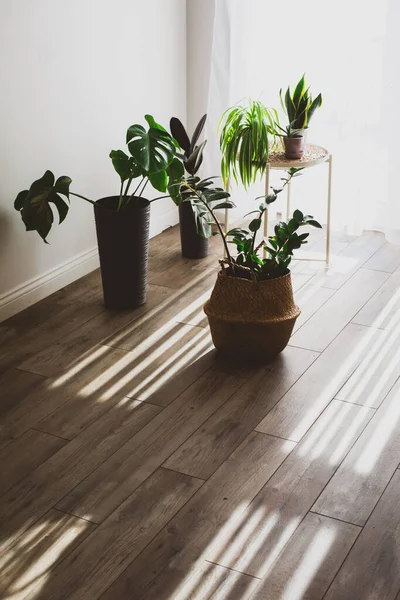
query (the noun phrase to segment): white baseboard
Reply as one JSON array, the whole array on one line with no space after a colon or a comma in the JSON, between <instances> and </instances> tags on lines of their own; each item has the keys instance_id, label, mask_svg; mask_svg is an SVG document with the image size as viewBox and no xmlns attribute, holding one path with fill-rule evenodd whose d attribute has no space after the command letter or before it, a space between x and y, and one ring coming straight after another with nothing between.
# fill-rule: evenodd
<instances>
[{"instance_id":1,"label":"white baseboard","mask_svg":"<svg viewBox=\"0 0 400 600\"><path fill-rule=\"evenodd\" d=\"M73 259L65 262L54 269L48 271L44 274L27 282L0 296L0 322L5 320L74 281L96 269L99 265L99 261L97 247L94 248L79 255Z\"/></svg>"},{"instance_id":2,"label":"white baseboard","mask_svg":"<svg viewBox=\"0 0 400 600\"><path fill-rule=\"evenodd\" d=\"M97 247L83 253L36 278L32 279L27 282L0 296L0 322L5 320L62 288L99 267L99 261ZM178 221L178 211L174 205L169 210L159 215L155 210L151 222L151 237L153 237L169 227L175 225Z\"/></svg>"}]
</instances>

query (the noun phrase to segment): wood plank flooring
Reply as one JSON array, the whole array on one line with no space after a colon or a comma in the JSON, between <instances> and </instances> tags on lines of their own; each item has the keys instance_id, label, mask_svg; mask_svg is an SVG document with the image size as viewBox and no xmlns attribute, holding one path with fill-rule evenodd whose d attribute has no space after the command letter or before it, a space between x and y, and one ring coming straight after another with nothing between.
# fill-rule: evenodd
<instances>
[{"instance_id":1,"label":"wood plank flooring","mask_svg":"<svg viewBox=\"0 0 400 600\"><path fill-rule=\"evenodd\" d=\"M388 243L380 233L368 232L357 238L332 235L332 266L328 271L319 263L297 262L292 266L296 301L302 310L288 349L267 365L229 363L214 350L202 306L212 288L221 252L221 240L212 238L209 258L193 261L181 258L178 228L172 228L150 241L148 303L134 311L107 311L103 306L99 271L88 275L0 325L0 551L0 598L7 600L370 600L400 600L400 247ZM302 255L323 257L323 232L316 232Z\"/></svg>"}]
</instances>

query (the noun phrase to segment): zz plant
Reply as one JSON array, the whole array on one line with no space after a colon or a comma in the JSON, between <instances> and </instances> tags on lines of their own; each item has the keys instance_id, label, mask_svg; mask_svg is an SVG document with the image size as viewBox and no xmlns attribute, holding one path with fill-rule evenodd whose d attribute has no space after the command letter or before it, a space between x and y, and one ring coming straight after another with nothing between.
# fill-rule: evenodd
<instances>
[{"instance_id":1,"label":"zz plant","mask_svg":"<svg viewBox=\"0 0 400 600\"><path fill-rule=\"evenodd\" d=\"M138 205L150 202L142 197L148 182L158 191L165 193L170 180L178 176L182 171L181 161L176 158L176 143L170 134L149 115L145 115L145 119L148 125L147 129L139 124L133 125L127 129L126 140L129 155L121 150L112 150L110 156L113 165L120 178L120 187L117 206L117 210L122 210L133 203ZM27 231L36 231L45 242L54 222L53 209L58 215L59 223L64 222L69 210L70 196L75 196L95 205L94 201L70 190L72 179L67 176L59 177L56 181L52 172L47 170L41 178L33 182L29 189L21 191L14 202L15 209L19 211ZM131 189L133 182L138 183Z\"/></svg>"},{"instance_id":2,"label":"zz plant","mask_svg":"<svg viewBox=\"0 0 400 600\"><path fill-rule=\"evenodd\" d=\"M223 239L226 258L220 263L228 268L228 272L230 276L256 280L259 281L279 277L287 273L295 250L299 249L307 240L309 233L298 233L299 229L304 226L322 227L311 215L305 215L299 210L295 210L292 217L287 222L283 221L276 224L273 235L263 239L257 244L257 234L261 227L263 216L269 205L276 201L278 195L293 178L299 176L302 169L288 169L288 176L282 179L284 183L280 189L272 188L272 193L258 198L263 200L260 204L258 210L252 212L256 215L249 224L248 228L235 228L224 234L216 216L214 210L210 210L207 195L201 195L193 190L192 191L209 210ZM234 244L237 252L235 257L231 254L228 244ZM260 256L263 249L267 253L265 258Z\"/></svg>"}]
</instances>

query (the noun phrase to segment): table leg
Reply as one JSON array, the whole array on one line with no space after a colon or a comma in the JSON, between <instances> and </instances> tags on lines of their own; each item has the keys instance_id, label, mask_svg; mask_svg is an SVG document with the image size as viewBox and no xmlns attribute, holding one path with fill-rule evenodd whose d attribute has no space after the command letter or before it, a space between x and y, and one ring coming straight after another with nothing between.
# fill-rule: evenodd
<instances>
[{"instance_id":1,"label":"table leg","mask_svg":"<svg viewBox=\"0 0 400 600\"><path fill-rule=\"evenodd\" d=\"M331 196L332 174L332 155L330 155L328 161L328 190L327 213L327 221L326 244L326 266L329 267L330 253L330 246L331 224Z\"/></svg>"},{"instance_id":2,"label":"table leg","mask_svg":"<svg viewBox=\"0 0 400 600\"><path fill-rule=\"evenodd\" d=\"M265 195L266 197L269 193L269 188L270 170L270 166L269 162L266 166L265 179ZM268 209L266 209L264 213L264 219L263 232L264 238L267 238L268 234ZM266 258L267 253L266 252L265 248L263 248L263 258Z\"/></svg>"}]
</instances>

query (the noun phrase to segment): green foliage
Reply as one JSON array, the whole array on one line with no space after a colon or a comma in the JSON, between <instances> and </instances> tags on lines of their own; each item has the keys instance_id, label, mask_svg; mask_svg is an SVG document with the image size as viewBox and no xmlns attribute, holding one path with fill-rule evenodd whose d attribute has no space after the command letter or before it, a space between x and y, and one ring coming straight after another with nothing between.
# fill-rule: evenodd
<instances>
[{"instance_id":1,"label":"green foliage","mask_svg":"<svg viewBox=\"0 0 400 600\"><path fill-rule=\"evenodd\" d=\"M150 115L145 115L145 118L149 125L148 130L138 124L130 126L127 131L126 140L130 154L133 158L135 163L141 167L147 174L151 174L165 171L175 156L175 145L171 136L167 131L155 122L154 118Z\"/></svg>"},{"instance_id":2,"label":"green foliage","mask_svg":"<svg viewBox=\"0 0 400 600\"><path fill-rule=\"evenodd\" d=\"M196 175L203 161L203 152L207 141L197 144L205 125L207 115L204 115L197 125L191 139L181 121L174 116L170 122L170 129L182 152L177 154L175 161L170 166L170 183L168 190L173 201L178 205L182 202L190 202L195 217L197 232L202 238L209 238L212 234L212 224L215 210L235 207L230 198L230 194L214 184L213 177L202 179Z\"/></svg>"},{"instance_id":3,"label":"green foliage","mask_svg":"<svg viewBox=\"0 0 400 600\"><path fill-rule=\"evenodd\" d=\"M71 183L71 179L66 176L59 177L56 182L53 173L48 169L41 178L33 182L29 190L25 190L19 193L14 203L15 209L19 211L27 231L36 230L41 237L45 242L54 220L54 216L50 204L53 204L58 214L60 224L66 218L69 207L69 187ZM61 198L60 194L66 197L68 202Z\"/></svg>"},{"instance_id":4,"label":"green foliage","mask_svg":"<svg viewBox=\"0 0 400 600\"><path fill-rule=\"evenodd\" d=\"M250 101L248 106L236 106L228 109L222 117L220 125L220 147L223 155L221 166L223 178L225 182L232 176L237 183L241 181L245 188L255 181L258 174L262 175L265 171L269 155L269 135L275 144L275 124L278 120L278 115L275 109L266 108L260 101Z\"/></svg>"},{"instance_id":5,"label":"green foliage","mask_svg":"<svg viewBox=\"0 0 400 600\"><path fill-rule=\"evenodd\" d=\"M180 120L176 117L172 117L170 121L170 130L172 135L179 145L182 151L178 156L182 161L185 169L188 174L195 177L203 161L203 152L207 142L206 140L199 144L197 143L203 131L207 117L206 113L201 118L195 129L191 139L190 139L184 126Z\"/></svg>"},{"instance_id":6,"label":"green foliage","mask_svg":"<svg viewBox=\"0 0 400 600\"><path fill-rule=\"evenodd\" d=\"M203 153L207 140L203 141L201 144L197 144L206 123L207 116L205 113L202 117L196 127L191 140L182 122L176 117L172 117L170 121L170 127L171 133L178 146L181 151L177 153L176 157L169 169L170 182L168 191L173 201L178 205L183 201L182 192L187 191L187 187L183 187L184 181L189 182L192 186L195 177L203 161ZM185 180L185 171L188 176ZM182 186L177 185L180 181Z\"/></svg>"},{"instance_id":7,"label":"green foliage","mask_svg":"<svg viewBox=\"0 0 400 600\"><path fill-rule=\"evenodd\" d=\"M214 186L213 178L209 178L201 180L199 177L188 177L181 185L181 193L182 201L186 202L190 201L195 216L198 234L202 237L209 238L212 234L212 222L218 222L214 211L228 208L228 209L236 207L230 199L230 194L221 188Z\"/></svg>"},{"instance_id":8,"label":"green foliage","mask_svg":"<svg viewBox=\"0 0 400 600\"><path fill-rule=\"evenodd\" d=\"M230 275L260 280L272 278L285 274L288 270L294 251L301 247L306 242L309 233L297 234L298 229L303 226L308 225L321 228L320 224L309 215L304 216L301 211L295 210L291 219L287 222L282 221L275 226L274 235L262 240L260 244L256 247L256 235L262 225L263 216L269 205L277 199L278 194L282 192L284 188L294 177L298 177L303 168L292 168L287 171L288 176L282 178L283 184L281 188L273 188L273 193L263 197L264 201L260 205L255 217L249 224L248 229L242 228L230 230L226 235L228 242L236 246L237 254L235 258L230 257ZM266 249L267 258L260 258L259 251Z\"/></svg>"},{"instance_id":9,"label":"green foliage","mask_svg":"<svg viewBox=\"0 0 400 600\"><path fill-rule=\"evenodd\" d=\"M310 88L306 86L305 76L304 74L295 87L293 93L291 91L289 86L283 96L282 88L280 91L280 98L282 107L287 115L289 122L289 126L291 130L299 130L307 128L316 109L322 105L322 96L320 93L314 100L310 92ZM292 134L287 137L294 137Z\"/></svg>"},{"instance_id":10,"label":"green foliage","mask_svg":"<svg viewBox=\"0 0 400 600\"><path fill-rule=\"evenodd\" d=\"M227 258L221 264L228 264L229 270L229 275L250 279L262 280L277 277L287 273L294 251L306 242L309 233L298 234L299 227L308 225L321 228L320 224L309 215L305 215L299 210L294 211L292 218L287 222L282 221L275 226L274 235L262 240L260 244L256 247L256 236L262 225L264 214L270 204L276 200L278 195L293 178L299 176L303 168L290 168L287 173L287 177L282 177L283 184L281 188L272 188L273 193L264 196L259 208L251 213L256 215L250 222L248 228L233 228L224 235L214 211L220 208L231 208L235 205L229 198L229 194L221 189L214 190L208 188L207 180L194 182L194 187L188 186L190 195L188 197L194 207L199 206L200 217L206 217L206 209L214 221L223 239ZM236 248L236 257L232 256L229 250L228 243L233 244ZM262 258L259 254L262 249L266 250L267 258ZM211 223L207 222L206 227L211 228Z\"/></svg>"},{"instance_id":11,"label":"green foliage","mask_svg":"<svg viewBox=\"0 0 400 600\"><path fill-rule=\"evenodd\" d=\"M176 150L176 143L170 134L150 115L144 115L148 125L148 130L137 124L129 127L126 138L130 156L121 150L112 150L109 155L115 170L119 176L121 182L118 209L122 208L134 199L138 202L142 195L148 181L159 191L166 192L170 180L174 181L183 175L183 168L179 159L175 160ZM36 230L45 242L54 221L54 211L58 212L59 224L66 218L70 204L62 198L60 194L69 200L69 195L77 196L93 204L93 201L78 194L68 191L72 180L67 176L60 177L56 182L52 171L46 171L43 177L32 183L30 189L19 193L14 203L15 209L19 211L28 231ZM139 183L131 194L128 194L132 181L140 177Z\"/></svg>"}]
</instances>

